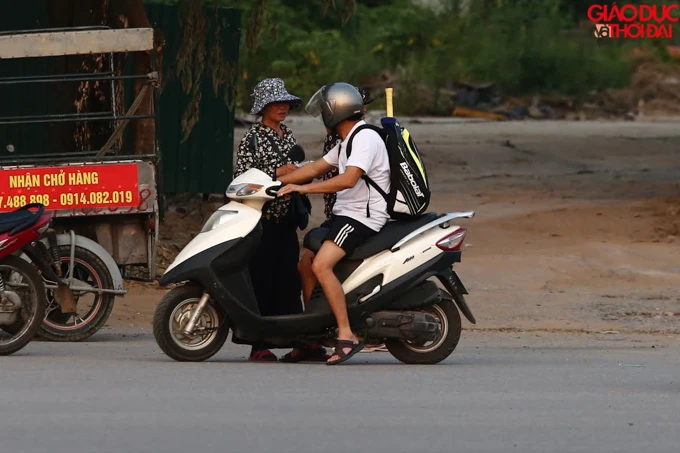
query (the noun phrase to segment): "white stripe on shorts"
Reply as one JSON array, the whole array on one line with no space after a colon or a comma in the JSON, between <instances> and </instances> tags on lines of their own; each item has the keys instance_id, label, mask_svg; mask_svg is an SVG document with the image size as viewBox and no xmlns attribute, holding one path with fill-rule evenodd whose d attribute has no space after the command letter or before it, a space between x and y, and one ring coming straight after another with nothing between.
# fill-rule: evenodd
<instances>
[{"instance_id":1,"label":"white stripe on shorts","mask_svg":"<svg viewBox=\"0 0 680 453\"><path fill-rule=\"evenodd\" d=\"M354 231L354 229L350 224L346 224L339 232L334 241L340 248L343 244L346 239L350 233Z\"/></svg>"}]
</instances>

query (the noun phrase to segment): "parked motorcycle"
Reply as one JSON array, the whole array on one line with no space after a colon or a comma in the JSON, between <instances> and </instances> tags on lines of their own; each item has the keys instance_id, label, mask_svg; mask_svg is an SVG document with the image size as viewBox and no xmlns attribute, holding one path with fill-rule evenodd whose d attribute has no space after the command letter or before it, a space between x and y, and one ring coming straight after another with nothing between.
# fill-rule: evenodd
<instances>
[{"instance_id":1,"label":"parked motorcycle","mask_svg":"<svg viewBox=\"0 0 680 453\"><path fill-rule=\"evenodd\" d=\"M300 343L315 342L332 347L337 333L336 322L321 287L317 285L303 315L260 316L247 265L257 246L261 233L260 220L264 203L275 198L282 184L257 169L250 169L234 180L226 192L231 201L217 210L207 221L201 231L180 253L161 278L160 285L178 284L165 295L155 310L153 328L155 339L165 354L177 361L204 361L216 354L225 343L230 327L239 339L247 341L263 340L277 347L288 348ZM377 234L336 265L335 272L344 287L352 330L367 343L384 343L394 358L408 364L435 364L447 358L457 346L461 333L460 311L472 324L476 322L463 296L469 293L451 266L461 260L461 249L467 230L452 224L453 219L474 217L474 211L442 214L428 213L410 221L391 221ZM304 246L316 252L320 247L326 231L315 229L305 236ZM438 279L445 289L440 289L432 279Z\"/></svg>"},{"instance_id":2,"label":"parked motorcycle","mask_svg":"<svg viewBox=\"0 0 680 453\"><path fill-rule=\"evenodd\" d=\"M13 254L21 250L31 254L35 253L33 243L48 229L51 218L51 214L44 214L44 206L40 204L30 204L12 212L0 214L0 328L0 355L11 355L24 347L35 337L44 316L47 302L43 280L37 269L29 263Z\"/></svg>"},{"instance_id":3,"label":"parked motorcycle","mask_svg":"<svg viewBox=\"0 0 680 453\"><path fill-rule=\"evenodd\" d=\"M89 338L103 327L112 312L115 296L125 294L120 273L112 273L112 269L116 271L115 263L102 246L87 238L74 234L56 234L54 230L47 228L31 247L32 253L23 250L20 256L23 260L34 265L41 275L46 292L47 304L43 320L36 335L51 341L66 342L77 342ZM0 325L0 329L12 333L14 327Z\"/></svg>"},{"instance_id":4,"label":"parked motorcycle","mask_svg":"<svg viewBox=\"0 0 680 453\"><path fill-rule=\"evenodd\" d=\"M36 230L38 235L32 238L30 243L11 252L26 263L32 264L42 281L41 285L46 297L46 307L43 311L42 321L36 335L52 341L80 341L92 335L102 327L112 311L114 294L125 291L113 289L112 279L108 266L102 262L106 255L97 256L94 252L100 247L91 240L72 234L57 235L48 225L52 215L44 214L47 224ZM26 217L32 207L41 206L40 211L45 210L42 205L34 204L0 216L9 225L22 216ZM0 324L0 330L14 335L19 332L19 325L12 323ZM94 300L88 304L84 297L90 293Z\"/></svg>"},{"instance_id":5,"label":"parked motorcycle","mask_svg":"<svg viewBox=\"0 0 680 453\"><path fill-rule=\"evenodd\" d=\"M19 256L27 262L34 264L41 274L46 292L47 302L44 318L37 335L50 341L69 342L81 341L91 336L103 327L112 312L115 296L125 294L122 278L113 259L102 246L87 238L76 234L72 231L68 234L58 234L49 227L32 246L33 253L22 252ZM13 327L0 325L0 329L11 332Z\"/></svg>"}]
</instances>

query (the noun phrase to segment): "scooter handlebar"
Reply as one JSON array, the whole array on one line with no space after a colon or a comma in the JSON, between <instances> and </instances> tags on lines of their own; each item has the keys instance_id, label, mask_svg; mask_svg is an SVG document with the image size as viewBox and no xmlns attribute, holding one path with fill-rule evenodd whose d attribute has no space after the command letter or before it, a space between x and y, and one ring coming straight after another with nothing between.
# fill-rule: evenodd
<instances>
[{"instance_id":1,"label":"scooter handlebar","mask_svg":"<svg viewBox=\"0 0 680 453\"><path fill-rule=\"evenodd\" d=\"M277 197L277 192L282 188L286 185L285 184L281 184L281 185L266 187L265 192L266 194L273 197Z\"/></svg>"}]
</instances>

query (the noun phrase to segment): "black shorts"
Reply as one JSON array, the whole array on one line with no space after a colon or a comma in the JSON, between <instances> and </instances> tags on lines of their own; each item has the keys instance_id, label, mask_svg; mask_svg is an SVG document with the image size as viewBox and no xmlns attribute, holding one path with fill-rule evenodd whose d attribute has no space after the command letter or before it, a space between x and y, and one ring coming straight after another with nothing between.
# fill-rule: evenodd
<instances>
[{"instance_id":1,"label":"black shorts","mask_svg":"<svg viewBox=\"0 0 680 453\"><path fill-rule=\"evenodd\" d=\"M329 229L324 240L330 240L343 249L347 255L351 254L357 247L376 234L378 233L360 222L349 217L343 216L334 216L323 223L320 227Z\"/></svg>"}]
</instances>

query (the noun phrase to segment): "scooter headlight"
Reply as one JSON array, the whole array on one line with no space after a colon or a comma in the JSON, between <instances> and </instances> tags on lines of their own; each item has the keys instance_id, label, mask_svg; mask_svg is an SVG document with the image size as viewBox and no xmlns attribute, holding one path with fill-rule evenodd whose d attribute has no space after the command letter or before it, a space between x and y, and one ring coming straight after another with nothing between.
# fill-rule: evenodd
<instances>
[{"instance_id":1,"label":"scooter headlight","mask_svg":"<svg viewBox=\"0 0 680 453\"><path fill-rule=\"evenodd\" d=\"M231 194L235 194L237 196L246 196L251 195L262 189L263 187L262 185L252 184L240 184L234 185L229 186L227 191L227 195Z\"/></svg>"},{"instance_id":2,"label":"scooter headlight","mask_svg":"<svg viewBox=\"0 0 680 453\"><path fill-rule=\"evenodd\" d=\"M233 211L218 210L211 215L202 228L201 233L211 231L217 228L226 223L239 212Z\"/></svg>"}]
</instances>

